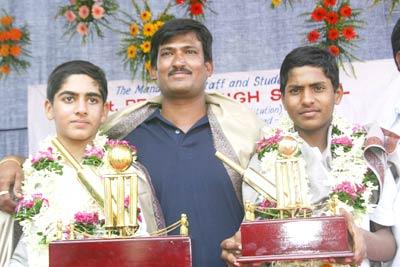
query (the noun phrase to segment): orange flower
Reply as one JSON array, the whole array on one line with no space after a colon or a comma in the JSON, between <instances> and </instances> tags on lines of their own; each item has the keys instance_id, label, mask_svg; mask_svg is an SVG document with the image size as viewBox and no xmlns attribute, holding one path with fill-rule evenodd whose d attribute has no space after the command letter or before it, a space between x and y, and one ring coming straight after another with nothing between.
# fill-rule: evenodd
<instances>
[{"instance_id":1,"label":"orange flower","mask_svg":"<svg viewBox=\"0 0 400 267\"><path fill-rule=\"evenodd\" d=\"M149 72L150 72L151 67L151 63L149 59L148 61L145 62L144 65L146 71Z\"/></svg>"},{"instance_id":2,"label":"orange flower","mask_svg":"<svg viewBox=\"0 0 400 267\"><path fill-rule=\"evenodd\" d=\"M203 8L203 4L199 2L195 3L193 3L190 7L190 13L195 16L202 15L204 13Z\"/></svg>"},{"instance_id":3,"label":"orange flower","mask_svg":"<svg viewBox=\"0 0 400 267\"><path fill-rule=\"evenodd\" d=\"M325 19L327 23L333 25L337 23L339 18L338 13L337 13L333 11L327 13Z\"/></svg>"},{"instance_id":4,"label":"orange flower","mask_svg":"<svg viewBox=\"0 0 400 267\"><path fill-rule=\"evenodd\" d=\"M155 32L156 30L153 24L151 23L147 23L143 25L143 35L148 37L152 36Z\"/></svg>"},{"instance_id":5,"label":"orange flower","mask_svg":"<svg viewBox=\"0 0 400 267\"><path fill-rule=\"evenodd\" d=\"M316 30L312 30L314 31L309 32L307 36L308 41L312 43L317 41L320 37L320 33Z\"/></svg>"},{"instance_id":6,"label":"orange flower","mask_svg":"<svg viewBox=\"0 0 400 267\"><path fill-rule=\"evenodd\" d=\"M328 47L328 51L334 56L338 56L340 53L340 51L339 47L338 47L335 45L331 45Z\"/></svg>"},{"instance_id":7,"label":"orange flower","mask_svg":"<svg viewBox=\"0 0 400 267\"><path fill-rule=\"evenodd\" d=\"M127 49L127 57L128 59L132 59L136 57L137 51L136 46L134 45L130 45Z\"/></svg>"},{"instance_id":8,"label":"orange flower","mask_svg":"<svg viewBox=\"0 0 400 267\"><path fill-rule=\"evenodd\" d=\"M11 70L10 69L9 65L5 64L1 66L0 67L0 73L2 73L6 75L10 73Z\"/></svg>"},{"instance_id":9,"label":"orange flower","mask_svg":"<svg viewBox=\"0 0 400 267\"><path fill-rule=\"evenodd\" d=\"M326 10L322 7L318 7L316 8L315 8L311 15L311 17L314 21L318 22L323 20L325 18L326 14Z\"/></svg>"},{"instance_id":10,"label":"orange flower","mask_svg":"<svg viewBox=\"0 0 400 267\"><path fill-rule=\"evenodd\" d=\"M159 20L157 21L153 24L156 32L157 31L164 25L164 22Z\"/></svg>"},{"instance_id":11,"label":"orange flower","mask_svg":"<svg viewBox=\"0 0 400 267\"><path fill-rule=\"evenodd\" d=\"M328 7L332 7L336 4L336 0L324 0L323 3L324 6Z\"/></svg>"},{"instance_id":12,"label":"orange flower","mask_svg":"<svg viewBox=\"0 0 400 267\"><path fill-rule=\"evenodd\" d=\"M136 36L138 34L139 30L139 26L135 23L131 23L130 28L130 32L131 36Z\"/></svg>"},{"instance_id":13,"label":"orange flower","mask_svg":"<svg viewBox=\"0 0 400 267\"><path fill-rule=\"evenodd\" d=\"M330 29L329 30L327 36L328 39L332 41L334 41L338 39L339 37L339 33L338 29L334 28Z\"/></svg>"},{"instance_id":14,"label":"orange flower","mask_svg":"<svg viewBox=\"0 0 400 267\"><path fill-rule=\"evenodd\" d=\"M342 33L344 37L347 40L345 41L349 41L355 38L357 34L356 33L356 32L353 27L349 26L345 27L343 27Z\"/></svg>"},{"instance_id":15,"label":"orange flower","mask_svg":"<svg viewBox=\"0 0 400 267\"><path fill-rule=\"evenodd\" d=\"M6 32L2 31L0 31L0 42L5 41L7 37Z\"/></svg>"},{"instance_id":16,"label":"orange flower","mask_svg":"<svg viewBox=\"0 0 400 267\"><path fill-rule=\"evenodd\" d=\"M146 10L141 13L141 18L143 22L146 22L150 20L152 16L151 12L150 12Z\"/></svg>"},{"instance_id":17,"label":"orange flower","mask_svg":"<svg viewBox=\"0 0 400 267\"><path fill-rule=\"evenodd\" d=\"M15 41L19 41L22 37L22 31L20 29L16 28L12 28L8 33L8 35L9 39Z\"/></svg>"},{"instance_id":18,"label":"orange flower","mask_svg":"<svg viewBox=\"0 0 400 267\"><path fill-rule=\"evenodd\" d=\"M88 34L88 28L86 24L82 22L78 23L78 24L76 28L77 32L81 35L84 36Z\"/></svg>"},{"instance_id":19,"label":"orange flower","mask_svg":"<svg viewBox=\"0 0 400 267\"><path fill-rule=\"evenodd\" d=\"M9 51L10 53L13 57L17 57L20 56L21 52L21 47L18 45L13 45L13 47L12 45Z\"/></svg>"},{"instance_id":20,"label":"orange flower","mask_svg":"<svg viewBox=\"0 0 400 267\"><path fill-rule=\"evenodd\" d=\"M340 11L339 11L341 16L346 17L350 17L352 13L352 11L351 7L347 4L343 5L340 9Z\"/></svg>"},{"instance_id":21,"label":"orange flower","mask_svg":"<svg viewBox=\"0 0 400 267\"><path fill-rule=\"evenodd\" d=\"M150 41L144 41L140 46L140 47L144 54L145 53L149 53L151 48L151 44Z\"/></svg>"},{"instance_id":22,"label":"orange flower","mask_svg":"<svg viewBox=\"0 0 400 267\"><path fill-rule=\"evenodd\" d=\"M8 56L10 52L10 48L8 44L2 44L0 47L0 56L5 57L7 57Z\"/></svg>"},{"instance_id":23,"label":"orange flower","mask_svg":"<svg viewBox=\"0 0 400 267\"><path fill-rule=\"evenodd\" d=\"M8 26L12 24L13 20L11 16L2 16L0 20L1 20L1 24L4 26Z\"/></svg>"}]
</instances>

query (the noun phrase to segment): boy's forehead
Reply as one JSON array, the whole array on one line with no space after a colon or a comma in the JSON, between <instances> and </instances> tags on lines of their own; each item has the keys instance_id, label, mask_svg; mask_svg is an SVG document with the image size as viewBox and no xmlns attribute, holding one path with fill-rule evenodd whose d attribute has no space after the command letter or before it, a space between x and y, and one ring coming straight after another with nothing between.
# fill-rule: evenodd
<instances>
[{"instance_id":1,"label":"boy's forehead","mask_svg":"<svg viewBox=\"0 0 400 267\"><path fill-rule=\"evenodd\" d=\"M292 68L288 73L288 78L287 83L288 83L305 80L316 81L321 80L319 81L323 81L330 80L328 76L326 75L321 67L306 65L307 66L303 66Z\"/></svg>"},{"instance_id":2,"label":"boy's forehead","mask_svg":"<svg viewBox=\"0 0 400 267\"><path fill-rule=\"evenodd\" d=\"M81 94L101 94L100 87L98 83L95 80L89 76L84 74L73 74L68 77L64 82L59 89L56 94L57 95L68 92L68 93Z\"/></svg>"}]
</instances>

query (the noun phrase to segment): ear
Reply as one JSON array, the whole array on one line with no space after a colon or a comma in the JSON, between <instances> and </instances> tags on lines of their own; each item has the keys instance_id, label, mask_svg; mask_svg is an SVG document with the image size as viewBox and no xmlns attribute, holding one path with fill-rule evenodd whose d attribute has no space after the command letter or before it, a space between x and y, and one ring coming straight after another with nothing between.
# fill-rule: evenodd
<instances>
[{"instance_id":1,"label":"ear","mask_svg":"<svg viewBox=\"0 0 400 267\"><path fill-rule=\"evenodd\" d=\"M335 92L335 105L339 105L342 99L343 95L343 89L342 84L339 84L339 86Z\"/></svg>"},{"instance_id":2,"label":"ear","mask_svg":"<svg viewBox=\"0 0 400 267\"><path fill-rule=\"evenodd\" d=\"M104 103L102 111L101 122L102 123L104 123L106 120L108 116L109 108L107 103Z\"/></svg>"},{"instance_id":3,"label":"ear","mask_svg":"<svg viewBox=\"0 0 400 267\"><path fill-rule=\"evenodd\" d=\"M149 72L151 80L157 80L157 71L156 67L151 66L150 68L150 72Z\"/></svg>"},{"instance_id":4,"label":"ear","mask_svg":"<svg viewBox=\"0 0 400 267\"><path fill-rule=\"evenodd\" d=\"M396 54L395 58L396 64L398 69L400 70L400 52L399 50Z\"/></svg>"},{"instance_id":5,"label":"ear","mask_svg":"<svg viewBox=\"0 0 400 267\"><path fill-rule=\"evenodd\" d=\"M44 108L46 117L50 120L54 119L54 110L53 105L47 98L44 104Z\"/></svg>"},{"instance_id":6,"label":"ear","mask_svg":"<svg viewBox=\"0 0 400 267\"><path fill-rule=\"evenodd\" d=\"M213 63L212 61L208 61L204 63L206 64L205 65L207 76L208 77L210 77L213 73L214 68Z\"/></svg>"}]
</instances>

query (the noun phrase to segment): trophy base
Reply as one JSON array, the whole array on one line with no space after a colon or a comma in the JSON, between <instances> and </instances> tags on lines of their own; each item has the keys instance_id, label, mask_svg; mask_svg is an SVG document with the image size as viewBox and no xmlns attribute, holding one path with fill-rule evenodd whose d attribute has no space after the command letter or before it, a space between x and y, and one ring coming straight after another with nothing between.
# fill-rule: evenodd
<instances>
[{"instance_id":1,"label":"trophy base","mask_svg":"<svg viewBox=\"0 0 400 267\"><path fill-rule=\"evenodd\" d=\"M241 228L242 250L242 256L238 258L238 262L244 263L259 262L282 261L306 260L330 258L351 257L354 255L349 244L349 237L347 229L347 225L344 217L334 216L323 217L277 220L267 220L242 223Z\"/></svg>"},{"instance_id":2,"label":"trophy base","mask_svg":"<svg viewBox=\"0 0 400 267\"><path fill-rule=\"evenodd\" d=\"M77 240L55 241L50 243L49 248L49 266L52 267L107 267L112 266L131 267L154 266L173 267L177 266L188 267L192 267L191 245L191 241L189 237L177 236L167 236L163 237L142 237L114 239L95 239Z\"/></svg>"}]
</instances>

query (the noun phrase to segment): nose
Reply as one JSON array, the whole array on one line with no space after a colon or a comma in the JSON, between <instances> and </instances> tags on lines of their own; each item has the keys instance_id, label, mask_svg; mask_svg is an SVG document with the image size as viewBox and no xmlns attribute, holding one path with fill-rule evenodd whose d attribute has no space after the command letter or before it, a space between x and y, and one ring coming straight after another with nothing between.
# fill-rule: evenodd
<instances>
[{"instance_id":1,"label":"nose","mask_svg":"<svg viewBox=\"0 0 400 267\"><path fill-rule=\"evenodd\" d=\"M175 53L173 60L173 62L172 62L174 67L179 68L186 65L184 54L183 52L179 51Z\"/></svg>"},{"instance_id":2,"label":"nose","mask_svg":"<svg viewBox=\"0 0 400 267\"><path fill-rule=\"evenodd\" d=\"M302 93L302 98L301 98L303 105L309 105L314 103L315 99L314 93L312 89L310 88L305 88Z\"/></svg>"},{"instance_id":3,"label":"nose","mask_svg":"<svg viewBox=\"0 0 400 267\"><path fill-rule=\"evenodd\" d=\"M81 115L87 115L87 103L84 99L80 99L76 102L76 106L75 113Z\"/></svg>"}]
</instances>

